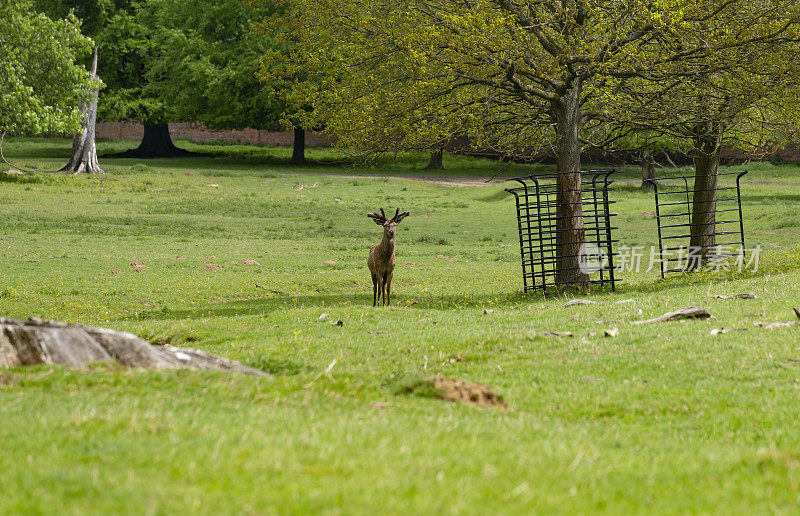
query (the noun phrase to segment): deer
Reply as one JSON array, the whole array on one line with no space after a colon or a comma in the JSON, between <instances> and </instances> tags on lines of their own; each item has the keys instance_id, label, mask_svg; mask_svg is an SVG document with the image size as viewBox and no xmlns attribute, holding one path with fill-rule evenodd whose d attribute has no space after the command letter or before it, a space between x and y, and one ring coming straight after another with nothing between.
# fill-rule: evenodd
<instances>
[{"instance_id":1,"label":"deer","mask_svg":"<svg viewBox=\"0 0 800 516\"><path fill-rule=\"evenodd\" d=\"M407 216L411 214L407 211L401 212L399 207L391 219L387 220L384 210L380 207L380 213L368 213L367 217L372 218L376 224L383 227L383 237L381 242L371 248L367 262L371 274L373 285L373 307L377 306L378 301L382 299L382 306L390 306L391 283L394 269L396 264L395 247L395 240L396 226Z\"/></svg>"}]
</instances>

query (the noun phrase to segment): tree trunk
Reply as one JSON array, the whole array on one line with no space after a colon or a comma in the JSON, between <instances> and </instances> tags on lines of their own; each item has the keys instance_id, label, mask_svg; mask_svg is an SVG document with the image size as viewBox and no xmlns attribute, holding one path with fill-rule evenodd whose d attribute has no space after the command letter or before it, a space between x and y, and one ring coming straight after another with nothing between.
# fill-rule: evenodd
<instances>
[{"instance_id":1,"label":"tree trunk","mask_svg":"<svg viewBox=\"0 0 800 516\"><path fill-rule=\"evenodd\" d=\"M196 155L195 153L176 147L171 138L168 123L163 123L157 124L144 122L144 132L142 140L137 148L128 150L121 153L104 155L105 157L122 158L138 158L145 159L162 158L185 157Z\"/></svg>"},{"instance_id":2,"label":"tree trunk","mask_svg":"<svg viewBox=\"0 0 800 516\"><path fill-rule=\"evenodd\" d=\"M305 153L305 129L295 127L294 130L294 137L292 158L290 163L297 165L302 165L306 164Z\"/></svg>"},{"instance_id":3,"label":"tree trunk","mask_svg":"<svg viewBox=\"0 0 800 516\"><path fill-rule=\"evenodd\" d=\"M91 91L92 99L88 105L81 106L84 116L82 124L82 131L73 136L72 155L68 163L58 171L75 173L103 174L105 173L99 166L95 141L95 134L98 90ZM98 50L95 46L91 72L92 79L97 79Z\"/></svg>"},{"instance_id":4,"label":"tree trunk","mask_svg":"<svg viewBox=\"0 0 800 516\"><path fill-rule=\"evenodd\" d=\"M430 156L430 160L425 169L428 170L444 170L443 161L443 149L438 149L431 152Z\"/></svg>"},{"instance_id":5,"label":"tree trunk","mask_svg":"<svg viewBox=\"0 0 800 516\"><path fill-rule=\"evenodd\" d=\"M149 124L145 123L143 138L138 148L125 152L126 157L136 157L148 159L157 158L183 157L191 155L190 152L175 146L171 138L169 127L167 123L157 124Z\"/></svg>"},{"instance_id":6,"label":"tree trunk","mask_svg":"<svg viewBox=\"0 0 800 516\"><path fill-rule=\"evenodd\" d=\"M580 99L581 85L580 80L576 80L573 89L558 101L554 107L556 122L558 191L557 206L556 262L557 266L556 280L563 289L580 289L588 286L588 274L581 269L581 259L585 259L585 238L582 209L581 174L579 130L580 126Z\"/></svg>"},{"instance_id":7,"label":"tree trunk","mask_svg":"<svg viewBox=\"0 0 800 516\"><path fill-rule=\"evenodd\" d=\"M705 137L696 141L695 158L695 177L693 191L692 209L690 233L690 257L688 269L695 270L707 264L714 252L716 225L716 196L717 176L720 160L720 150L719 139Z\"/></svg>"},{"instance_id":8,"label":"tree trunk","mask_svg":"<svg viewBox=\"0 0 800 516\"><path fill-rule=\"evenodd\" d=\"M655 179L655 162L652 153L648 151L644 151L641 155L642 178L641 189L649 189L653 188L653 184L647 181L649 179Z\"/></svg>"}]
</instances>

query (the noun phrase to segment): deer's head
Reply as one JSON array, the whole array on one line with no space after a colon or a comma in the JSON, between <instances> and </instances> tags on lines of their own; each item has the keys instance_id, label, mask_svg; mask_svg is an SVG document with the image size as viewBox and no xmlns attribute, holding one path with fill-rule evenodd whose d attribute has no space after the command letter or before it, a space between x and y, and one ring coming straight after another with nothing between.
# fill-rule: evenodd
<instances>
[{"instance_id":1,"label":"deer's head","mask_svg":"<svg viewBox=\"0 0 800 516\"><path fill-rule=\"evenodd\" d=\"M368 213L367 216L373 219L376 224L383 227L385 238L390 239L394 239L397 225L407 216L411 214L407 211L400 213L400 208L397 208L395 215L391 219L387 219L383 208L380 209L380 214L376 213Z\"/></svg>"}]
</instances>

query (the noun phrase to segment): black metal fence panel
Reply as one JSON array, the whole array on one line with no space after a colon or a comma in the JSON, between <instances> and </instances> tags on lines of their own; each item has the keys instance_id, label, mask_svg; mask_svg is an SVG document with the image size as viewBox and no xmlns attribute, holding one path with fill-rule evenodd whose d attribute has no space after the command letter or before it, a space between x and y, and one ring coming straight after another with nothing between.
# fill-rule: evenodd
<instances>
[{"instance_id":1,"label":"black metal fence panel","mask_svg":"<svg viewBox=\"0 0 800 516\"><path fill-rule=\"evenodd\" d=\"M659 246L659 261L662 278L671 273L685 272L691 268L693 253L698 252L691 247L692 209L692 194L696 191L688 185L693 176L669 176L645 180L653 185L655 201ZM745 260L745 239L742 216L740 180L748 171L718 173L715 181L713 210L701 213L715 213L715 223L711 234L701 236L713 237L715 242L709 257L712 266L733 258ZM731 176L735 176L735 184L725 180Z\"/></svg>"},{"instance_id":2,"label":"black metal fence panel","mask_svg":"<svg viewBox=\"0 0 800 516\"><path fill-rule=\"evenodd\" d=\"M575 255L565 256L558 251L563 245L558 237L561 220L571 217L560 214L558 208L559 204L558 173L513 178L508 180L518 182L521 186L505 189L515 196L522 267L524 291L541 290L546 294L549 290L564 286L570 282L560 281L564 258L574 258ZM579 267L588 277L588 284L615 287L614 258L612 232L611 217L616 215L610 212L609 187L614 181L609 178L615 170L590 170L581 172L581 207L585 240L578 255Z\"/></svg>"}]
</instances>

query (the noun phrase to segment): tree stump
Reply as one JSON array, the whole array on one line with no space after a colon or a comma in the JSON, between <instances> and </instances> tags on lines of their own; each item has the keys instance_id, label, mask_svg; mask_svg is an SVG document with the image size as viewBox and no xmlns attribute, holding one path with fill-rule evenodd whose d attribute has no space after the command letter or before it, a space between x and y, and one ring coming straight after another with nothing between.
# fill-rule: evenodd
<instances>
[{"instance_id":1,"label":"tree stump","mask_svg":"<svg viewBox=\"0 0 800 516\"><path fill-rule=\"evenodd\" d=\"M98 97L98 91L94 89L91 93L91 100L88 104L81 107L84 114L81 133L74 134L72 155L68 163L59 170L63 172L97 174L105 174L98 162L95 138ZM97 69L98 55L97 48L95 45L91 74L93 80L97 80Z\"/></svg>"},{"instance_id":2,"label":"tree stump","mask_svg":"<svg viewBox=\"0 0 800 516\"><path fill-rule=\"evenodd\" d=\"M259 370L228 359L217 357L195 349L169 346L154 346L134 334L107 329L76 325L34 318L24 321L0 317L0 367L12 367L42 364L62 365L75 368L85 368L92 362L115 362L127 367L155 369L175 369L180 368L229 371L263 377L270 375Z\"/></svg>"}]
</instances>

